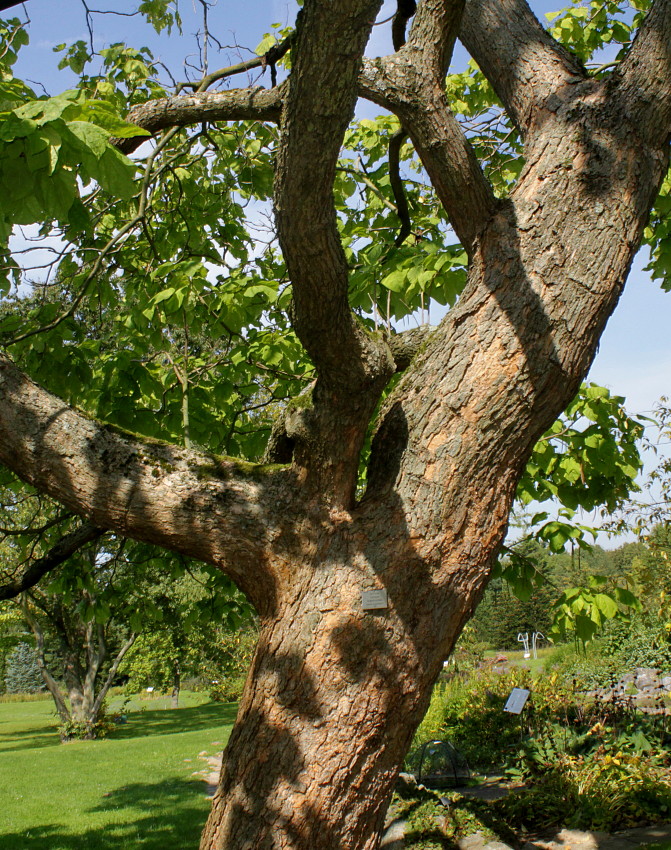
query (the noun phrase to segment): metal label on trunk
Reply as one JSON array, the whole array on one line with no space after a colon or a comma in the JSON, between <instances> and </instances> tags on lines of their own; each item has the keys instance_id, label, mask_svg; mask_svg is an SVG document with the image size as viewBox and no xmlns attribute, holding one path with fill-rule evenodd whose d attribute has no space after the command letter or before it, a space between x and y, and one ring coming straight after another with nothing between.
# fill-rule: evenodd
<instances>
[{"instance_id":1,"label":"metal label on trunk","mask_svg":"<svg viewBox=\"0 0 671 850\"><path fill-rule=\"evenodd\" d=\"M382 610L388 608L388 602L387 591L384 589L374 589L376 590L363 591L361 595L362 606L363 610Z\"/></svg>"}]
</instances>

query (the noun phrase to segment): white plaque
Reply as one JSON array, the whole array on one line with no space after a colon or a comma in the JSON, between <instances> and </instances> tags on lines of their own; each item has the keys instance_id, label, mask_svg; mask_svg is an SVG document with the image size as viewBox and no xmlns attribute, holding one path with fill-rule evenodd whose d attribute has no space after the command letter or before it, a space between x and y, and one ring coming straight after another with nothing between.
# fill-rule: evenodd
<instances>
[{"instance_id":1,"label":"white plaque","mask_svg":"<svg viewBox=\"0 0 671 850\"><path fill-rule=\"evenodd\" d=\"M388 608L388 602L387 591L384 589L374 589L376 590L363 591L361 595L362 606L363 610L382 610Z\"/></svg>"},{"instance_id":2,"label":"white plaque","mask_svg":"<svg viewBox=\"0 0 671 850\"><path fill-rule=\"evenodd\" d=\"M520 714L522 711L530 694L530 690L518 688L513 688L504 707L504 711L515 714Z\"/></svg>"}]
</instances>

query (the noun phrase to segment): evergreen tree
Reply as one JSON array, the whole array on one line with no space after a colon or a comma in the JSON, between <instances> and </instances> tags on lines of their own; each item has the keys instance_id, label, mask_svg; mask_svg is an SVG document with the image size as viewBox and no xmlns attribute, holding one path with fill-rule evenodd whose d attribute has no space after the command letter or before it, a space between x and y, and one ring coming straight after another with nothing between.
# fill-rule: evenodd
<instances>
[{"instance_id":1,"label":"evergreen tree","mask_svg":"<svg viewBox=\"0 0 671 850\"><path fill-rule=\"evenodd\" d=\"M5 677L5 685L7 693L37 693L45 688L37 662L36 654L29 644L22 642L16 646L12 653L7 657Z\"/></svg>"}]
</instances>

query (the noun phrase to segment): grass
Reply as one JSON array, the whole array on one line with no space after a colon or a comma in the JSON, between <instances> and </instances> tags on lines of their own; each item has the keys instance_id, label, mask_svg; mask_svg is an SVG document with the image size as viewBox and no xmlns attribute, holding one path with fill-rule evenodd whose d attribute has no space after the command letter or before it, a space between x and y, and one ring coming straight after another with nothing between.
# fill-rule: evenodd
<instances>
[{"instance_id":1,"label":"grass","mask_svg":"<svg viewBox=\"0 0 671 850\"><path fill-rule=\"evenodd\" d=\"M529 669L533 677L541 674L549 659L555 651L556 648L552 646L547 646L537 649L537 659L532 657L525 659L523 650L511 650L489 651L485 652L485 658L490 661L501 655L506 656L509 667L520 667Z\"/></svg>"},{"instance_id":2,"label":"grass","mask_svg":"<svg viewBox=\"0 0 671 850\"><path fill-rule=\"evenodd\" d=\"M44 701L11 702L0 705L0 850L164 850L168 847L196 850L209 807L204 781L193 773L207 768L199 753L211 756L223 749L235 717L236 705L207 703L197 694L182 694L180 709L168 710L169 698L134 699L129 706L128 722L116 728L109 738L97 741L76 741L63 746L59 741L52 703ZM110 708L115 709L123 700L115 699Z\"/></svg>"},{"instance_id":3,"label":"grass","mask_svg":"<svg viewBox=\"0 0 671 850\"><path fill-rule=\"evenodd\" d=\"M50 701L52 698L48 692L41 692L34 694L6 694L0 695L0 703L19 702L44 701Z\"/></svg>"}]
</instances>

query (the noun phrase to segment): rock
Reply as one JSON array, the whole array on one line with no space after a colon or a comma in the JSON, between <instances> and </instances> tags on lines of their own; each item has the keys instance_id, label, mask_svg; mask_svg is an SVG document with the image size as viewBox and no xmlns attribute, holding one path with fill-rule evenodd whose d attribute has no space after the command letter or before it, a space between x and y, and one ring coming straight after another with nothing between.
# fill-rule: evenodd
<instances>
[{"instance_id":1,"label":"rock","mask_svg":"<svg viewBox=\"0 0 671 850\"><path fill-rule=\"evenodd\" d=\"M380 843L380 847L386 850L401 850L404 846L405 822L401 820L393 820L387 827Z\"/></svg>"},{"instance_id":2,"label":"rock","mask_svg":"<svg viewBox=\"0 0 671 850\"><path fill-rule=\"evenodd\" d=\"M457 843L460 850L513 850L510 846L499 840L484 836L480 831L471 835L459 839Z\"/></svg>"},{"instance_id":3,"label":"rock","mask_svg":"<svg viewBox=\"0 0 671 850\"><path fill-rule=\"evenodd\" d=\"M664 689L668 691L671 691L671 676L666 676L662 677L661 683Z\"/></svg>"},{"instance_id":4,"label":"rock","mask_svg":"<svg viewBox=\"0 0 671 850\"><path fill-rule=\"evenodd\" d=\"M600 840L605 834L577 830L563 829L557 834L557 838L565 845L582 850L596 850L599 846Z\"/></svg>"},{"instance_id":5,"label":"rock","mask_svg":"<svg viewBox=\"0 0 671 850\"><path fill-rule=\"evenodd\" d=\"M636 687L640 690L651 689L659 687L659 671L652 668L637 668L635 681Z\"/></svg>"},{"instance_id":6,"label":"rock","mask_svg":"<svg viewBox=\"0 0 671 850\"><path fill-rule=\"evenodd\" d=\"M457 841L460 850L483 850L489 839L484 837L482 833L478 832L462 838Z\"/></svg>"},{"instance_id":7,"label":"rock","mask_svg":"<svg viewBox=\"0 0 671 850\"><path fill-rule=\"evenodd\" d=\"M641 691L631 698L635 707L639 710L649 714L659 714L664 713L664 706L657 693L649 691Z\"/></svg>"},{"instance_id":8,"label":"rock","mask_svg":"<svg viewBox=\"0 0 671 850\"><path fill-rule=\"evenodd\" d=\"M417 782L415 777L412 773L400 772L396 782L396 787L398 791L414 792L417 788Z\"/></svg>"}]
</instances>

